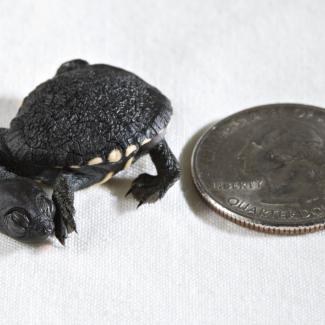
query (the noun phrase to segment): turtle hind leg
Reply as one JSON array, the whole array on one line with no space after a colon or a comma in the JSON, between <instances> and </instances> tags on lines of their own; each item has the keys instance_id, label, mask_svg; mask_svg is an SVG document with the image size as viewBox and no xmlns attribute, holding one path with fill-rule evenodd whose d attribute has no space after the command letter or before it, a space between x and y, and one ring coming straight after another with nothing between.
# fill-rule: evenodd
<instances>
[{"instance_id":1,"label":"turtle hind leg","mask_svg":"<svg viewBox=\"0 0 325 325\"><path fill-rule=\"evenodd\" d=\"M175 157L168 146L165 140L160 141L149 153L157 171L157 175L155 176L147 174L141 174L134 180L130 189L127 194L132 193L135 199L139 202L138 207L144 203L150 202L154 202L163 197L167 191L180 177L180 169L179 164Z\"/></svg>"},{"instance_id":2,"label":"turtle hind leg","mask_svg":"<svg viewBox=\"0 0 325 325\"><path fill-rule=\"evenodd\" d=\"M80 59L76 59L65 62L61 65L57 71L56 74L57 75L67 72L72 71L78 69L80 69L89 65L87 61Z\"/></svg>"},{"instance_id":3,"label":"turtle hind leg","mask_svg":"<svg viewBox=\"0 0 325 325\"><path fill-rule=\"evenodd\" d=\"M61 172L55 181L53 189L53 193L52 198L56 208L56 212L54 217L55 229L55 235L63 246L68 234L74 231L77 232L76 228L76 224L74 218L75 213L74 204L74 192L92 185L100 180L100 175L92 174L71 173L67 172Z\"/></svg>"}]
</instances>

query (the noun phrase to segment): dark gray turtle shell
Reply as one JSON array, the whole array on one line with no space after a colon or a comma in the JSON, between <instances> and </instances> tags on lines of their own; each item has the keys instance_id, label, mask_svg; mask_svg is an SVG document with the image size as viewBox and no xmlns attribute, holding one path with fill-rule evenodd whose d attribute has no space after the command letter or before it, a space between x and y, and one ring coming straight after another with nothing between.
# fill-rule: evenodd
<instances>
[{"instance_id":1,"label":"dark gray turtle shell","mask_svg":"<svg viewBox=\"0 0 325 325\"><path fill-rule=\"evenodd\" d=\"M44 166L58 166L85 165L95 157L100 157L105 161L109 152L116 148L123 152L128 146L133 145L139 146L148 139L152 139L167 126L173 111L170 102L161 92L130 72L107 65L87 65L82 68L57 74L56 76L40 85L25 98L17 115L12 121L6 137L6 143L15 160L26 163Z\"/></svg>"}]
</instances>

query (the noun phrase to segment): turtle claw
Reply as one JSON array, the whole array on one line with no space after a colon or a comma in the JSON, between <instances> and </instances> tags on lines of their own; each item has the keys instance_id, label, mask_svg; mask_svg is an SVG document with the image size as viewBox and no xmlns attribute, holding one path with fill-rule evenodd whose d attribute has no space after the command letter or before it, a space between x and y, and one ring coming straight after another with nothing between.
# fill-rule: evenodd
<instances>
[{"instance_id":1,"label":"turtle claw","mask_svg":"<svg viewBox=\"0 0 325 325\"><path fill-rule=\"evenodd\" d=\"M126 198L132 191L132 186L125 195Z\"/></svg>"},{"instance_id":2,"label":"turtle claw","mask_svg":"<svg viewBox=\"0 0 325 325\"><path fill-rule=\"evenodd\" d=\"M137 206L138 209L144 202L142 201L140 201Z\"/></svg>"},{"instance_id":3,"label":"turtle claw","mask_svg":"<svg viewBox=\"0 0 325 325\"><path fill-rule=\"evenodd\" d=\"M61 237L63 238L58 238L57 236L57 238L62 245L63 246L65 246L65 239L68 237L65 238Z\"/></svg>"},{"instance_id":4,"label":"turtle claw","mask_svg":"<svg viewBox=\"0 0 325 325\"><path fill-rule=\"evenodd\" d=\"M57 213L59 214L59 218L61 218L64 225L68 234L72 233L73 232L77 232L76 225L74 218L75 211L73 207L71 208L73 209L66 209L66 206L59 206L57 205L56 207L58 211Z\"/></svg>"},{"instance_id":5,"label":"turtle claw","mask_svg":"<svg viewBox=\"0 0 325 325\"><path fill-rule=\"evenodd\" d=\"M77 233L76 223L75 222L73 216L72 218L64 220L65 223L68 231L68 233L76 232Z\"/></svg>"},{"instance_id":6,"label":"turtle claw","mask_svg":"<svg viewBox=\"0 0 325 325\"><path fill-rule=\"evenodd\" d=\"M64 247L65 245L65 241L67 238L67 229L65 225L61 216L57 213L56 213L54 218L55 230L55 236Z\"/></svg>"},{"instance_id":7,"label":"turtle claw","mask_svg":"<svg viewBox=\"0 0 325 325\"><path fill-rule=\"evenodd\" d=\"M74 231L74 232L78 233L76 227L68 223L66 219L64 219L61 215L57 214L54 219L55 227L55 235L56 237L63 246L65 246L65 241L68 237L68 234Z\"/></svg>"},{"instance_id":8,"label":"turtle claw","mask_svg":"<svg viewBox=\"0 0 325 325\"><path fill-rule=\"evenodd\" d=\"M134 180L130 189L127 193L127 195L131 193L135 199L139 202L137 208L141 206L141 205L145 203L154 202L163 197L167 189L166 184L164 177L158 175L156 176L151 175L147 174L141 174Z\"/></svg>"}]
</instances>

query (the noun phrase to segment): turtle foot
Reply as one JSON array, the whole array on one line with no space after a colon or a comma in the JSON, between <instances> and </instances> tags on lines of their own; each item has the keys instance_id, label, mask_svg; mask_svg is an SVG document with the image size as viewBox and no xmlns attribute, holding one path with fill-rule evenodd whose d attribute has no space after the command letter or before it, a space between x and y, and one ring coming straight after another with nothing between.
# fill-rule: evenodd
<instances>
[{"instance_id":1,"label":"turtle foot","mask_svg":"<svg viewBox=\"0 0 325 325\"><path fill-rule=\"evenodd\" d=\"M155 202L163 197L169 187L169 183L168 179L164 177L159 175L155 176L147 174L141 174L134 180L130 189L126 195L132 193L133 197L139 202L138 207L145 203L151 203Z\"/></svg>"}]
</instances>

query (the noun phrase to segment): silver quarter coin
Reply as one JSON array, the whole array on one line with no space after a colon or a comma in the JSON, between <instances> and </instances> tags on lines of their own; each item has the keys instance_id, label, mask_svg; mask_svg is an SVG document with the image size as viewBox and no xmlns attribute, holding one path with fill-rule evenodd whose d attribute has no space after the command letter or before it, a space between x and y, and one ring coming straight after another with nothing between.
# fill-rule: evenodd
<instances>
[{"instance_id":1,"label":"silver quarter coin","mask_svg":"<svg viewBox=\"0 0 325 325\"><path fill-rule=\"evenodd\" d=\"M196 187L204 199L223 216L241 225L257 230L273 233L298 234L323 229L325 225L325 110L317 107L298 104L274 104L257 107L242 111L227 118L216 124L205 133L198 142L193 152L192 161L192 174Z\"/></svg>"}]
</instances>

